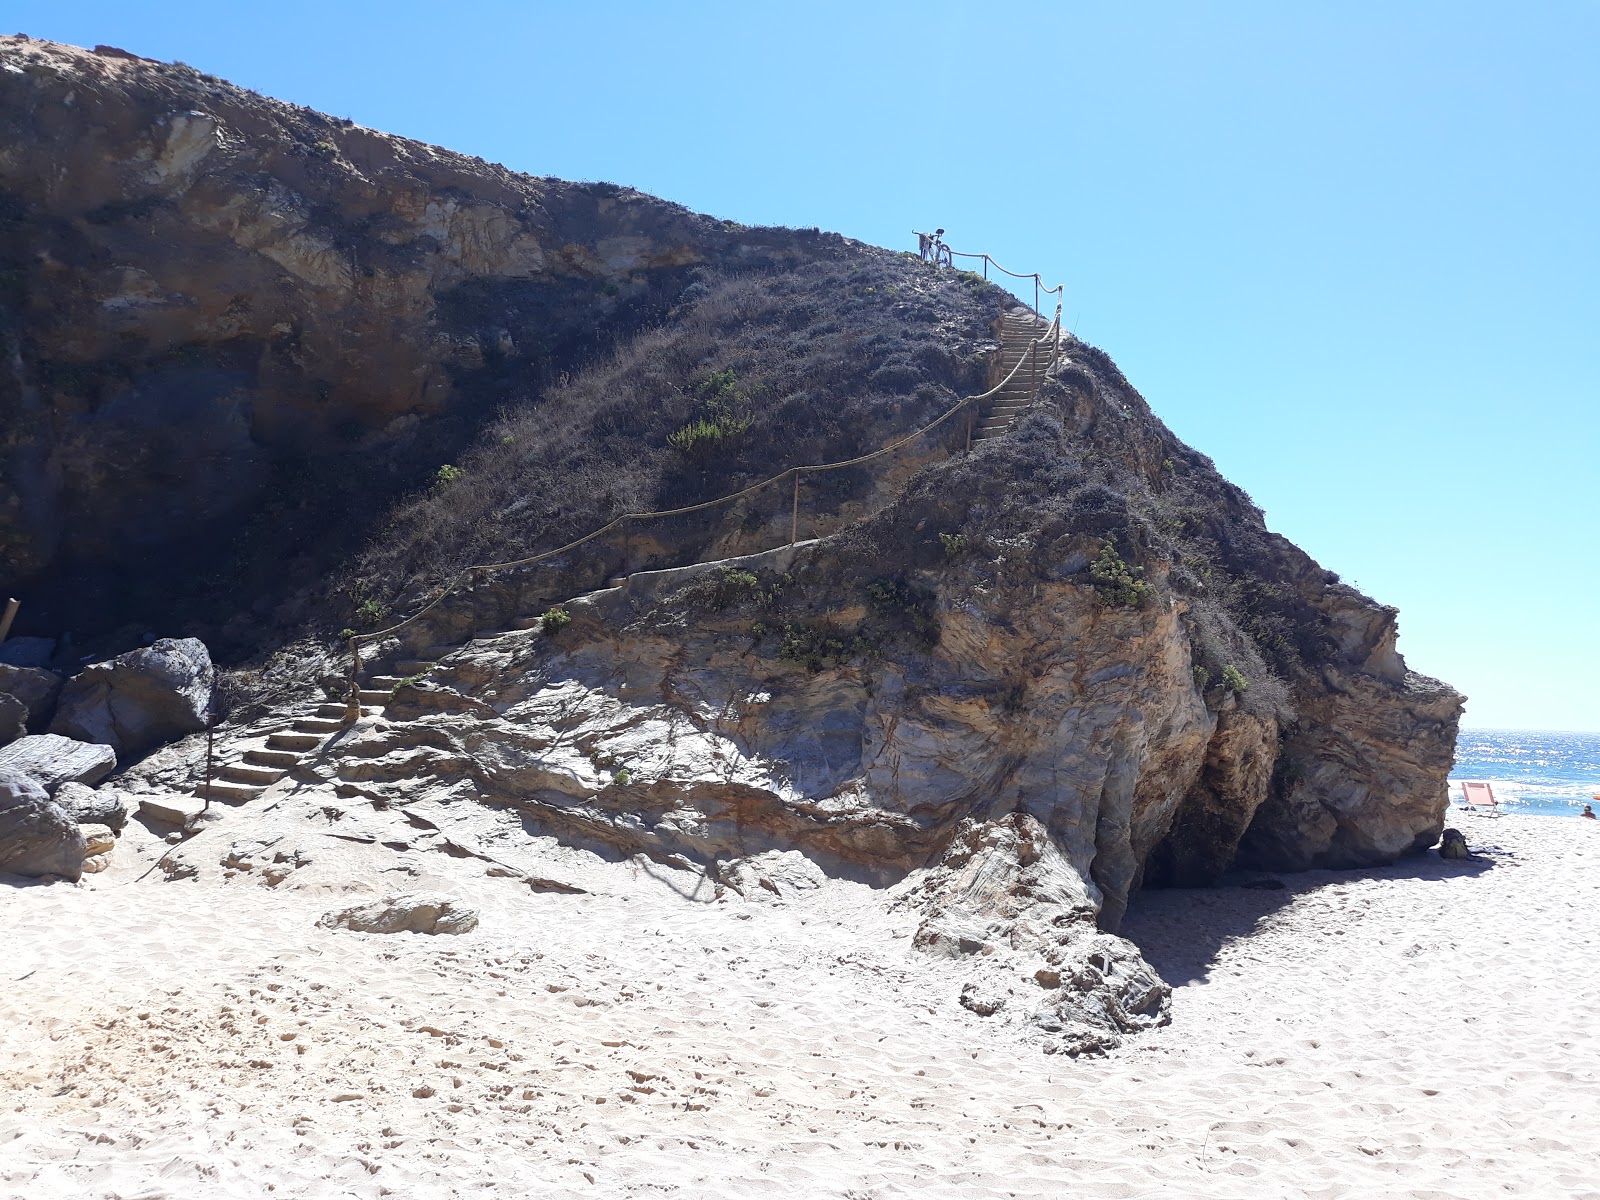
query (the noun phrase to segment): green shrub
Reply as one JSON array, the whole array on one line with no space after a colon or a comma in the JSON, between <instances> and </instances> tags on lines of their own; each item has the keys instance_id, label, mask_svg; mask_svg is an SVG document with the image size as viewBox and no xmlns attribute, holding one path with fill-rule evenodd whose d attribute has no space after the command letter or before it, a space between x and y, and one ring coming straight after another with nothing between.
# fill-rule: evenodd
<instances>
[{"instance_id":1,"label":"green shrub","mask_svg":"<svg viewBox=\"0 0 1600 1200\"><path fill-rule=\"evenodd\" d=\"M1249 686L1247 679L1233 664L1223 666L1221 673L1221 681L1227 688L1236 693L1243 693Z\"/></svg>"},{"instance_id":2,"label":"green shrub","mask_svg":"<svg viewBox=\"0 0 1600 1200\"><path fill-rule=\"evenodd\" d=\"M1148 583L1136 577L1142 573L1142 568L1130 567L1118 554L1113 544L1108 541L1090 567L1091 578L1102 602L1108 605L1134 608L1142 606L1154 596L1154 588Z\"/></svg>"},{"instance_id":3,"label":"green shrub","mask_svg":"<svg viewBox=\"0 0 1600 1200\"><path fill-rule=\"evenodd\" d=\"M1196 687L1203 692L1209 683L1210 673L1204 666L1196 664L1193 668L1193 676Z\"/></svg>"},{"instance_id":4,"label":"green shrub","mask_svg":"<svg viewBox=\"0 0 1600 1200\"><path fill-rule=\"evenodd\" d=\"M625 767L621 767L614 772L613 781L617 786L627 786L631 780L631 772Z\"/></svg>"},{"instance_id":5,"label":"green shrub","mask_svg":"<svg viewBox=\"0 0 1600 1200\"><path fill-rule=\"evenodd\" d=\"M968 545L968 539L964 533L940 533L939 537L946 562L954 562L964 555Z\"/></svg>"},{"instance_id":6,"label":"green shrub","mask_svg":"<svg viewBox=\"0 0 1600 1200\"><path fill-rule=\"evenodd\" d=\"M740 438L752 427L753 419L749 412L749 397L738 387L735 373L731 368L713 373L700 383L695 392L702 412L697 417L668 436L668 443L676 450L687 455L706 456L724 448Z\"/></svg>"},{"instance_id":7,"label":"green shrub","mask_svg":"<svg viewBox=\"0 0 1600 1200\"><path fill-rule=\"evenodd\" d=\"M546 611L541 617L541 631L548 635L555 635L572 623L573 618L564 608L557 606Z\"/></svg>"},{"instance_id":8,"label":"green shrub","mask_svg":"<svg viewBox=\"0 0 1600 1200\"><path fill-rule=\"evenodd\" d=\"M725 609L759 594L759 579L752 573L724 566L712 589L711 602L716 609Z\"/></svg>"},{"instance_id":9,"label":"green shrub","mask_svg":"<svg viewBox=\"0 0 1600 1200\"><path fill-rule=\"evenodd\" d=\"M391 611L388 606L373 598L368 597L361 599L357 606L357 615L360 621L369 628L377 626L388 616Z\"/></svg>"},{"instance_id":10,"label":"green shrub","mask_svg":"<svg viewBox=\"0 0 1600 1200\"><path fill-rule=\"evenodd\" d=\"M435 478L435 486L440 487L446 486L460 479L466 474L462 468L449 464L444 464L438 468Z\"/></svg>"},{"instance_id":11,"label":"green shrub","mask_svg":"<svg viewBox=\"0 0 1600 1200\"><path fill-rule=\"evenodd\" d=\"M871 641L859 635L846 640L828 628L802 624L789 624L784 626L779 652L779 659L801 663L812 673L843 664L871 653L875 648Z\"/></svg>"}]
</instances>

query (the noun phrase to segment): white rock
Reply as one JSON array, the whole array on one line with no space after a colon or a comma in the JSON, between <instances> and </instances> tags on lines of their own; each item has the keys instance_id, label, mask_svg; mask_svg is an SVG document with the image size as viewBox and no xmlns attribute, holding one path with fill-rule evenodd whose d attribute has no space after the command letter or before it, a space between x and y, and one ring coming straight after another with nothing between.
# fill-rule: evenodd
<instances>
[{"instance_id":1,"label":"white rock","mask_svg":"<svg viewBox=\"0 0 1600 1200\"><path fill-rule=\"evenodd\" d=\"M420 932L434 934L461 934L469 932L478 925L479 915L476 909L444 893L417 892L392 894L378 900L327 913L317 922L320 927L374 933Z\"/></svg>"}]
</instances>

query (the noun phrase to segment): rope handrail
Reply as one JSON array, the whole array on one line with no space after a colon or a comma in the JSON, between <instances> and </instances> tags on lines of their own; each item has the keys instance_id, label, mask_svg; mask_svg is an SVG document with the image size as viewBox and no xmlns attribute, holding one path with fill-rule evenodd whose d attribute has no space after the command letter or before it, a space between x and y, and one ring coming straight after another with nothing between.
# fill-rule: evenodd
<instances>
[{"instance_id":1,"label":"rope handrail","mask_svg":"<svg viewBox=\"0 0 1600 1200\"><path fill-rule=\"evenodd\" d=\"M1043 368L1047 372L1059 358L1062 308L1058 302L1053 320L1043 333L1029 341L1030 353L1020 357L998 384L984 392L962 398L930 422L877 450L838 462L794 466L728 495L671 510L621 514L585 535L559 547L519 559L496 563L473 564L459 569L428 604L402 620L382 629L354 634L348 639L351 655L351 696L357 695L361 644L396 634L436 608L473 573L523 567L563 555L631 521L651 520L686 515L735 501L792 477L798 490L798 479L804 475L856 466L894 452L939 427L969 406L993 398L1005 389L1027 365L1034 374L1035 397L1038 384L1038 347L1046 342L1051 356ZM350 707L359 712L359 702L353 699Z\"/></svg>"}]
</instances>

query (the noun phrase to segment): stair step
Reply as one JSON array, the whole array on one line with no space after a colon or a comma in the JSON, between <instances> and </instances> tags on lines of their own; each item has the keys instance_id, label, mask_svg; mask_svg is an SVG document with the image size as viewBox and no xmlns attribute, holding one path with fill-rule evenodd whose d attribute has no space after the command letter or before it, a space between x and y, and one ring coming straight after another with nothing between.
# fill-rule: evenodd
<instances>
[{"instance_id":1,"label":"stair step","mask_svg":"<svg viewBox=\"0 0 1600 1200\"><path fill-rule=\"evenodd\" d=\"M300 755L289 750L261 749L254 749L246 752L242 758L246 762L287 769L296 766L300 760Z\"/></svg>"},{"instance_id":2,"label":"stair step","mask_svg":"<svg viewBox=\"0 0 1600 1200\"><path fill-rule=\"evenodd\" d=\"M262 789L253 786L235 783L230 783L213 780L210 784L202 783L195 788L195 795L226 801L242 802L252 800L259 796Z\"/></svg>"},{"instance_id":3,"label":"stair step","mask_svg":"<svg viewBox=\"0 0 1600 1200\"><path fill-rule=\"evenodd\" d=\"M345 727L341 720L310 717L294 721L293 729L308 733L313 732L332 733Z\"/></svg>"},{"instance_id":4,"label":"stair step","mask_svg":"<svg viewBox=\"0 0 1600 1200\"><path fill-rule=\"evenodd\" d=\"M510 627L500 629L490 629L474 631L473 640L486 640L502 636L513 631Z\"/></svg>"},{"instance_id":5,"label":"stair step","mask_svg":"<svg viewBox=\"0 0 1600 1200\"><path fill-rule=\"evenodd\" d=\"M266 786L283 778L286 773L283 769L275 767L253 766L241 763L226 765L219 774L221 779L232 782Z\"/></svg>"},{"instance_id":6,"label":"stair step","mask_svg":"<svg viewBox=\"0 0 1600 1200\"><path fill-rule=\"evenodd\" d=\"M520 618L513 623L515 629L522 631L537 629L541 627L542 620L542 616L534 616Z\"/></svg>"},{"instance_id":7,"label":"stair step","mask_svg":"<svg viewBox=\"0 0 1600 1200\"><path fill-rule=\"evenodd\" d=\"M297 751L305 751L317 748L324 739L320 736L308 733L281 732L270 735L267 741L268 748Z\"/></svg>"},{"instance_id":8,"label":"stair step","mask_svg":"<svg viewBox=\"0 0 1600 1200\"><path fill-rule=\"evenodd\" d=\"M362 689L359 693L359 698L362 704L380 707L387 705L392 698L393 684L387 689Z\"/></svg>"},{"instance_id":9,"label":"stair step","mask_svg":"<svg viewBox=\"0 0 1600 1200\"><path fill-rule=\"evenodd\" d=\"M408 678L415 675L426 674L439 665L436 661L411 659L413 660L403 660L396 663L395 670L401 673L402 677Z\"/></svg>"},{"instance_id":10,"label":"stair step","mask_svg":"<svg viewBox=\"0 0 1600 1200\"><path fill-rule=\"evenodd\" d=\"M380 690L386 693L390 693L394 687L403 681L403 677L394 675L378 675L369 679L367 687L371 690Z\"/></svg>"}]
</instances>

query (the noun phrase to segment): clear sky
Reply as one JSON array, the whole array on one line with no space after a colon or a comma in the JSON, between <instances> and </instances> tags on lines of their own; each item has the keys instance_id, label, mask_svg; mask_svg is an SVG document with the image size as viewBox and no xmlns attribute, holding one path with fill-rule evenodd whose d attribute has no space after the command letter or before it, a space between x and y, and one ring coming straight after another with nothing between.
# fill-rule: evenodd
<instances>
[{"instance_id":1,"label":"clear sky","mask_svg":"<svg viewBox=\"0 0 1600 1200\"><path fill-rule=\"evenodd\" d=\"M911 247L909 230L944 225L952 244L1067 283L1067 324L1111 353L1161 416L1255 498L1273 526L1379 600L1398 605L1407 660L1469 693L1468 725L1600 730L1600 69L1600 5L1591 0L1539 2L1153 3L726 2L304 3L247 4L8 0L0 24L37 36L179 60L269 94L539 174L625 183L738 222L818 226L889 247Z\"/></svg>"}]
</instances>

